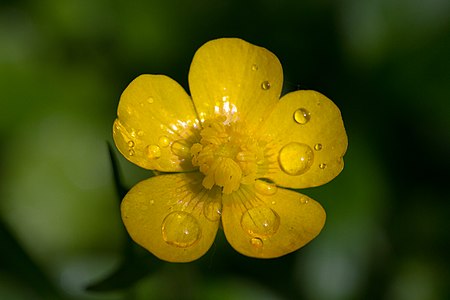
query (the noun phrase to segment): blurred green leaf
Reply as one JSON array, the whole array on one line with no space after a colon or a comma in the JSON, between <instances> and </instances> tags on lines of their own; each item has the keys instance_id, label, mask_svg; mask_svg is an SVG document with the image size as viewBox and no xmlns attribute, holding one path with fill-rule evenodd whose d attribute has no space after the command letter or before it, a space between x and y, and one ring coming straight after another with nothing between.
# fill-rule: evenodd
<instances>
[{"instance_id":1,"label":"blurred green leaf","mask_svg":"<svg viewBox=\"0 0 450 300\"><path fill-rule=\"evenodd\" d=\"M36 294L46 299L53 299L60 295L58 291L46 275L28 254L27 252L15 238L5 223L0 218L0 265L2 266L1 270L5 271L13 276L18 278L27 283L27 287L32 289Z\"/></svg>"},{"instance_id":2,"label":"blurred green leaf","mask_svg":"<svg viewBox=\"0 0 450 300\"><path fill-rule=\"evenodd\" d=\"M121 202L121 201L128 191L122 181L118 165L118 161L114 153L114 152L113 148L109 142L107 142L108 151L111 164L113 172L114 184L118 197L119 201Z\"/></svg>"},{"instance_id":3,"label":"blurred green leaf","mask_svg":"<svg viewBox=\"0 0 450 300\"><path fill-rule=\"evenodd\" d=\"M150 274L159 270L162 263L147 252L141 249L139 249L137 245L133 244L128 243L125 249L123 259L118 268L105 278L86 287L86 291L99 292L107 292L111 291L131 288L133 286L142 279ZM132 240L128 241L132 243Z\"/></svg>"},{"instance_id":4,"label":"blurred green leaf","mask_svg":"<svg viewBox=\"0 0 450 300\"><path fill-rule=\"evenodd\" d=\"M127 234L125 243L122 252L122 260L118 268L105 278L86 287L86 291L105 292L129 288L151 273L157 271L161 265L160 261L155 258L134 243ZM128 191L123 182L119 167L117 158L114 152L113 146L107 141L108 152L113 172L114 183L119 201L121 201Z\"/></svg>"}]
</instances>

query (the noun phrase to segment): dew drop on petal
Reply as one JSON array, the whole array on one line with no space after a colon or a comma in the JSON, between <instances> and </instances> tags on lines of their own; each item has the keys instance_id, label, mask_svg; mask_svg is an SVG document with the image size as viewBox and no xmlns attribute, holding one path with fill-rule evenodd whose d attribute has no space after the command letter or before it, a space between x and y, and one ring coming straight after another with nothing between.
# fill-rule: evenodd
<instances>
[{"instance_id":1,"label":"dew drop on petal","mask_svg":"<svg viewBox=\"0 0 450 300\"><path fill-rule=\"evenodd\" d=\"M305 144L293 142L285 146L280 150L278 159L280 167L286 174L294 176L302 174L309 170L313 162L314 156L313 152L309 146Z\"/></svg>"},{"instance_id":2,"label":"dew drop on petal","mask_svg":"<svg viewBox=\"0 0 450 300\"><path fill-rule=\"evenodd\" d=\"M162 237L166 243L177 247L184 248L188 247L192 245L199 240L201 234L201 230L199 224L197 220L192 214L182 211L175 211L166 216L162 224Z\"/></svg>"},{"instance_id":3,"label":"dew drop on petal","mask_svg":"<svg viewBox=\"0 0 450 300\"><path fill-rule=\"evenodd\" d=\"M303 196L301 196L300 201L302 204L307 204L309 201L307 197Z\"/></svg>"},{"instance_id":4,"label":"dew drop on petal","mask_svg":"<svg viewBox=\"0 0 450 300\"><path fill-rule=\"evenodd\" d=\"M246 211L243 215L241 219L241 226L250 236L255 237L269 237L276 233L279 227L280 223L280 218L277 213L268 207L261 206L259 207L254 207Z\"/></svg>"},{"instance_id":5,"label":"dew drop on petal","mask_svg":"<svg viewBox=\"0 0 450 300\"><path fill-rule=\"evenodd\" d=\"M133 156L135 153L134 149L130 148L128 152L129 156Z\"/></svg>"},{"instance_id":6,"label":"dew drop on petal","mask_svg":"<svg viewBox=\"0 0 450 300\"><path fill-rule=\"evenodd\" d=\"M158 141L159 146L163 147L167 147L169 145L170 141L168 137L166 136L161 136Z\"/></svg>"},{"instance_id":7,"label":"dew drop on petal","mask_svg":"<svg viewBox=\"0 0 450 300\"><path fill-rule=\"evenodd\" d=\"M147 154L148 158L153 159L157 159L157 158L161 157L161 150L159 146L157 145L150 145L148 146L147 147Z\"/></svg>"},{"instance_id":8,"label":"dew drop on petal","mask_svg":"<svg viewBox=\"0 0 450 300\"><path fill-rule=\"evenodd\" d=\"M253 64L251 68L253 72L254 71L257 71L258 69L258 65L254 64Z\"/></svg>"},{"instance_id":9,"label":"dew drop on petal","mask_svg":"<svg viewBox=\"0 0 450 300\"><path fill-rule=\"evenodd\" d=\"M322 149L322 144L318 143L314 145L314 150L319 151Z\"/></svg>"},{"instance_id":10,"label":"dew drop on petal","mask_svg":"<svg viewBox=\"0 0 450 300\"><path fill-rule=\"evenodd\" d=\"M134 145L135 145L133 141L129 140L131 141L127 141L129 142L127 143L130 148L134 147Z\"/></svg>"},{"instance_id":11,"label":"dew drop on petal","mask_svg":"<svg viewBox=\"0 0 450 300\"><path fill-rule=\"evenodd\" d=\"M253 247L257 249L261 249L263 246L263 242L261 238L259 238L255 237L255 238L250 239L250 242Z\"/></svg>"},{"instance_id":12,"label":"dew drop on petal","mask_svg":"<svg viewBox=\"0 0 450 300\"><path fill-rule=\"evenodd\" d=\"M271 86L270 82L268 81L263 81L261 84L261 88L264 90L269 90Z\"/></svg>"},{"instance_id":13,"label":"dew drop on petal","mask_svg":"<svg viewBox=\"0 0 450 300\"><path fill-rule=\"evenodd\" d=\"M177 140L172 144L171 149L174 154L180 157L189 157L190 155L190 148L186 141L184 140Z\"/></svg>"},{"instance_id":14,"label":"dew drop on petal","mask_svg":"<svg viewBox=\"0 0 450 300\"><path fill-rule=\"evenodd\" d=\"M304 108L300 108L295 111L293 116L296 123L297 122L299 124L304 125L310 121L311 116L309 112L309 111Z\"/></svg>"},{"instance_id":15,"label":"dew drop on petal","mask_svg":"<svg viewBox=\"0 0 450 300\"><path fill-rule=\"evenodd\" d=\"M139 130L137 133L138 136L142 137L144 135L144 131L143 130Z\"/></svg>"},{"instance_id":16,"label":"dew drop on petal","mask_svg":"<svg viewBox=\"0 0 450 300\"><path fill-rule=\"evenodd\" d=\"M322 170L326 168L326 164L325 163L321 163L320 165L319 163L319 168L322 169Z\"/></svg>"},{"instance_id":17,"label":"dew drop on petal","mask_svg":"<svg viewBox=\"0 0 450 300\"><path fill-rule=\"evenodd\" d=\"M119 130L121 128L121 124L119 120L117 119L116 118L114 125L115 130Z\"/></svg>"},{"instance_id":18,"label":"dew drop on petal","mask_svg":"<svg viewBox=\"0 0 450 300\"><path fill-rule=\"evenodd\" d=\"M273 183L265 182L267 181L258 180L257 182L256 180L255 186L256 192L260 194L269 196L274 195L277 191L277 186Z\"/></svg>"},{"instance_id":19,"label":"dew drop on petal","mask_svg":"<svg viewBox=\"0 0 450 300\"><path fill-rule=\"evenodd\" d=\"M204 214L207 219L214 222L219 220L221 216L222 210L222 205L220 201L209 201L204 205L203 210Z\"/></svg>"},{"instance_id":20,"label":"dew drop on petal","mask_svg":"<svg viewBox=\"0 0 450 300\"><path fill-rule=\"evenodd\" d=\"M153 97L149 97L148 99L147 97L147 103L152 104L154 102L154 98Z\"/></svg>"}]
</instances>

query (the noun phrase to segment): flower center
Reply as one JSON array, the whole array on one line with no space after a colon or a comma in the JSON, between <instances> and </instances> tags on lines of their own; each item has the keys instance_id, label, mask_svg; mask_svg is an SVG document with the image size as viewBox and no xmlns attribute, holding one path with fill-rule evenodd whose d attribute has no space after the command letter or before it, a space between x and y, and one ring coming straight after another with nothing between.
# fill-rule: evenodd
<instances>
[{"instance_id":1,"label":"flower center","mask_svg":"<svg viewBox=\"0 0 450 300\"><path fill-rule=\"evenodd\" d=\"M239 189L240 184L249 184L256 179L257 167L257 162L263 159L263 153L255 139L251 138L239 123L227 123L224 118L205 121L203 129L200 133L201 137L200 143L194 144L191 148L192 164L199 167L199 169L205 176L202 183L205 188L210 189L215 185L220 186L224 194L229 194Z\"/></svg>"}]
</instances>

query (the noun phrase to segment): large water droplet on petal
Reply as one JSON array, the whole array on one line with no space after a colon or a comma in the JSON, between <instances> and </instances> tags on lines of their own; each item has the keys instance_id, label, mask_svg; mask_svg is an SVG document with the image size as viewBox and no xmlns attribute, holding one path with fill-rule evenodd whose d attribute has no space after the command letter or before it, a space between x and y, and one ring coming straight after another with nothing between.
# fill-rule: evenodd
<instances>
[{"instance_id":1,"label":"large water droplet on petal","mask_svg":"<svg viewBox=\"0 0 450 300\"><path fill-rule=\"evenodd\" d=\"M172 143L171 149L174 154L180 157L181 157L185 158L190 157L190 147L186 141L184 140L178 140Z\"/></svg>"},{"instance_id":2,"label":"large water droplet on petal","mask_svg":"<svg viewBox=\"0 0 450 300\"><path fill-rule=\"evenodd\" d=\"M258 180L257 182L256 180L255 186L256 192L260 194L269 196L274 195L277 191L277 187L274 183L270 183L265 181Z\"/></svg>"},{"instance_id":3,"label":"large water droplet on petal","mask_svg":"<svg viewBox=\"0 0 450 300\"><path fill-rule=\"evenodd\" d=\"M263 81L261 85L261 88L264 90L269 90L271 86L270 82L268 81Z\"/></svg>"},{"instance_id":4,"label":"large water droplet on petal","mask_svg":"<svg viewBox=\"0 0 450 300\"><path fill-rule=\"evenodd\" d=\"M161 157L161 150L159 146L157 145L150 145L148 146L147 147L147 154L148 158L153 159L157 159L157 158Z\"/></svg>"},{"instance_id":5,"label":"large water droplet on petal","mask_svg":"<svg viewBox=\"0 0 450 300\"><path fill-rule=\"evenodd\" d=\"M250 236L255 237L267 237L271 236L276 233L279 227L280 222L280 218L277 213L268 207L261 206L259 207L255 207L248 210L244 213L241 219L241 226Z\"/></svg>"},{"instance_id":6,"label":"large water droplet on petal","mask_svg":"<svg viewBox=\"0 0 450 300\"><path fill-rule=\"evenodd\" d=\"M309 170L313 162L314 155L312 149L306 144L292 142L285 146L280 150L278 159L281 169L286 173L293 176L302 174Z\"/></svg>"},{"instance_id":7,"label":"large water droplet on petal","mask_svg":"<svg viewBox=\"0 0 450 300\"><path fill-rule=\"evenodd\" d=\"M318 143L314 145L314 150L319 151L322 149L322 144Z\"/></svg>"},{"instance_id":8,"label":"large water droplet on petal","mask_svg":"<svg viewBox=\"0 0 450 300\"><path fill-rule=\"evenodd\" d=\"M165 242L169 244L177 247L184 248L188 247L192 245L197 241L198 241L201 235L201 230L199 224L197 220L192 214L182 211L177 211L171 213L167 215L162 224L162 236Z\"/></svg>"},{"instance_id":9,"label":"large water droplet on petal","mask_svg":"<svg viewBox=\"0 0 450 300\"><path fill-rule=\"evenodd\" d=\"M309 122L311 117L309 111L304 108L299 108L301 109L298 109L294 112L294 116L293 116L296 123L303 125Z\"/></svg>"}]
</instances>

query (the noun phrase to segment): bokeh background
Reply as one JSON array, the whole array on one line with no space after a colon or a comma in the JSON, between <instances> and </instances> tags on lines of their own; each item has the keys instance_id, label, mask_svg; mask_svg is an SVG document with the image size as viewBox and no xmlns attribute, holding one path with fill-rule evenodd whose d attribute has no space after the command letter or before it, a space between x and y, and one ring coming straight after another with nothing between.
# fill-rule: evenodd
<instances>
[{"instance_id":1,"label":"bokeh background","mask_svg":"<svg viewBox=\"0 0 450 300\"><path fill-rule=\"evenodd\" d=\"M450 2L446 0L371 0L240 1L236 0L144 1L70 0L13 1L0 1L0 299L337 299L449 299L450 205L448 194L450 162ZM188 89L187 74L194 51L207 41L219 37L239 37L273 51L282 62L285 76L284 92L300 89L315 89L330 97L341 109L349 138L345 169L337 179L324 186L302 191L320 202L327 210L327 224L320 236L301 250L279 259L260 260L244 257L233 250L219 233L213 248L201 259L190 264L170 264L159 261L150 254L131 244L122 226L119 211L120 200L114 181L114 158L126 189L151 173L135 167L113 152L111 157L107 144L112 142L111 129L120 94L131 80L143 73L167 74Z\"/></svg>"}]
</instances>

